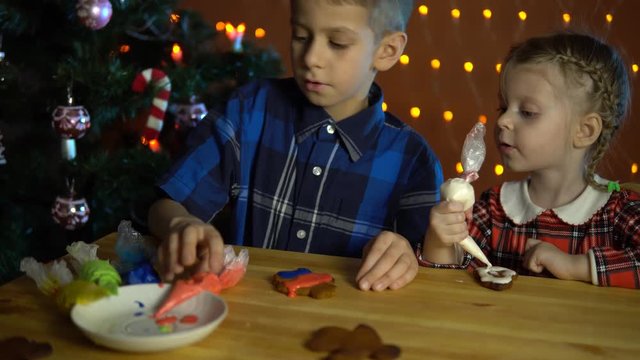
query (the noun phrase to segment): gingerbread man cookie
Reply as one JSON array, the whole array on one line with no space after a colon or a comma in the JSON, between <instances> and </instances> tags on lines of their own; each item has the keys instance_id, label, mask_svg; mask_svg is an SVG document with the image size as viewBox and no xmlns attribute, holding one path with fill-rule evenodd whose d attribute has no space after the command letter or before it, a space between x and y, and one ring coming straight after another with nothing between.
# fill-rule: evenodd
<instances>
[{"instance_id":1,"label":"gingerbread man cookie","mask_svg":"<svg viewBox=\"0 0 640 360\"><path fill-rule=\"evenodd\" d=\"M335 290L334 279L330 274L322 273L315 273L306 268L299 268L295 270L285 271L281 271L275 274L272 281L277 291L287 294L289 297L304 296L309 296L318 299L328 298L334 296Z\"/></svg>"},{"instance_id":2,"label":"gingerbread man cookie","mask_svg":"<svg viewBox=\"0 0 640 360\"><path fill-rule=\"evenodd\" d=\"M493 266L489 267L480 267L475 269L474 274L476 278L482 286L495 290L505 290L511 288L513 280L517 278L517 273L510 269L498 266Z\"/></svg>"},{"instance_id":3,"label":"gingerbread man cookie","mask_svg":"<svg viewBox=\"0 0 640 360\"><path fill-rule=\"evenodd\" d=\"M360 324L354 330L350 330L335 326L329 326L321 328L313 332L311 338L304 344L308 349L315 352L330 352L326 360L351 359L370 359L389 360L399 358L401 351L398 346L388 344L384 344L377 332L371 327L365 324Z\"/></svg>"}]
</instances>

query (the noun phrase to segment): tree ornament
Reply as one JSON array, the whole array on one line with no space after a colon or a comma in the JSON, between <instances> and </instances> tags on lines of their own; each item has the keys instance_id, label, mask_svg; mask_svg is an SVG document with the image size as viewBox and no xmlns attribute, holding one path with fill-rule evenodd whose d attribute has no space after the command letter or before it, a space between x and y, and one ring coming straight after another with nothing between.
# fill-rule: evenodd
<instances>
[{"instance_id":1,"label":"tree ornament","mask_svg":"<svg viewBox=\"0 0 640 360\"><path fill-rule=\"evenodd\" d=\"M207 115L208 111L205 104L201 102L197 102L196 97L192 96L189 104L172 104L170 108L175 117L175 127L176 129L196 127L199 122Z\"/></svg>"},{"instance_id":2,"label":"tree ornament","mask_svg":"<svg viewBox=\"0 0 640 360\"><path fill-rule=\"evenodd\" d=\"M144 129L142 133L142 143L147 144L152 141L157 139L163 126L164 118L168 103L171 91L171 82L167 75L161 70L153 68L148 68L137 75L132 84L132 91L139 93L143 92L149 84L154 87L157 92L153 100L151 109Z\"/></svg>"},{"instance_id":3,"label":"tree ornament","mask_svg":"<svg viewBox=\"0 0 640 360\"><path fill-rule=\"evenodd\" d=\"M76 155L75 139L82 138L91 126L90 116L87 110L82 106L74 106L71 85L69 85L67 91L68 105L60 105L52 112L52 126L62 138L61 141L61 147L62 157L67 160L73 160Z\"/></svg>"},{"instance_id":4,"label":"tree ornament","mask_svg":"<svg viewBox=\"0 0 640 360\"><path fill-rule=\"evenodd\" d=\"M76 7L78 17L83 25L93 30L97 30L102 28L108 24L113 12L112 6L109 0L78 0Z\"/></svg>"},{"instance_id":5,"label":"tree ornament","mask_svg":"<svg viewBox=\"0 0 640 360\"><path fill-rule=\"evenodd\" d=\"M77 198L74 189L74 182L72 179L71 182L67 181L67 186L69 191L67 196L57 196L51 209L51 214L54 221L62 226L67 230L76 230L88 222L90 213L90 209L85 198Z\"/></svg>"},{"instance_id":6,"label":"tree ornament","mask_svg":"<svg viewBox=\"0 0 640 360\"><path fill-rule=\"evenodd\" d=\"M4 154L5 148L2 143L3 136L1 132L0 133L0 165L3 165L7 163L6 158L5 160Z\"/></svg>"}]
</instances>

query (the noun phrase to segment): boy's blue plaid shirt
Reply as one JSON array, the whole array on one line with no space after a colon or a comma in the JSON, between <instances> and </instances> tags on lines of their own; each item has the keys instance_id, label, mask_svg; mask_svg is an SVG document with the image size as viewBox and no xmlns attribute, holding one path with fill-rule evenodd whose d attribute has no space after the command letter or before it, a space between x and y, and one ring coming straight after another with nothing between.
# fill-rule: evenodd
<instances>
[{"instance_id":1,"label":"boy's blue plaid shirt","mask_svg":"<svg viewBox=\"0 0 640 360\"><path fill-rule=\"evenodd\" d=\"M293 79L257 81L240 89L228 102L223 115L211 113L191 134L189 152L160 180L159 185L170 197L184 205L189 212L208 222L230 201L233 209L232 238L224 240L233 244L345 256L360 257L364 244L383 230L390 230L403 234L414 246L422 240L428 224L430 208L438 201L442 172L438 159L422 137L403 123L380 109L383 99L379 87L374 84L370 96L370 107L337 123L321 108L310 104L298 89Z\"/></svg>"}]
</instances>

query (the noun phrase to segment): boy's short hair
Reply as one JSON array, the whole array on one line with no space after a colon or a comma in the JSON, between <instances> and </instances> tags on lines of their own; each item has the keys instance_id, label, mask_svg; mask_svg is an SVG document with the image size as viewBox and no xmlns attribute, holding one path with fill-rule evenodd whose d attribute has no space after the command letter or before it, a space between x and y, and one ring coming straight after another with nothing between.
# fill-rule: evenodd
<instances>
[{"instance_id":1,"label":"boy's short hair","mask_svg":"<svg viewBox=\"0 0 640 360\"><path fill-rule=\"evenodd\" d=\"M361 6L369 9L369 23L376 36L376 40L380 40L385 35L394 32L405 32L406 27L414 6L414 0L326 0L331 3L336 4L348 4Z\"/></svg>"}]
</instances>

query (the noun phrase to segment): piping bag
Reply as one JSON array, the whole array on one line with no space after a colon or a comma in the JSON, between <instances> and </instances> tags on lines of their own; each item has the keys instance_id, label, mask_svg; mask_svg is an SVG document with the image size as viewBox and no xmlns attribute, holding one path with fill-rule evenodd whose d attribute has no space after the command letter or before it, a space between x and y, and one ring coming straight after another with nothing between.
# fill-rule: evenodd
<instances>
[{"instance_id":1,"label":"piping bag","mask_svg":"<svg viewBox=\"0 0 640 360\"><path fill-rule=\"evenodd\" d=\"M478 172L485 158L486 153L486 149L484 141L485 126L478 121L466 136L463 146L461 157L464 172L460 177L449 179L441 185L440 191L443 198L447 201L455 201L463 203L465 211L471 208L475 201L474 188L470 183L479 177ZM465 239L458 243L465 251L481 261L489 267L493 266L474 240L469 235Z\"/></svg>"}]
</instances>

